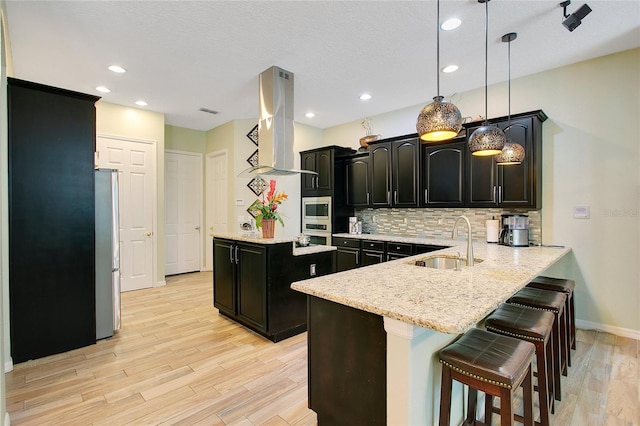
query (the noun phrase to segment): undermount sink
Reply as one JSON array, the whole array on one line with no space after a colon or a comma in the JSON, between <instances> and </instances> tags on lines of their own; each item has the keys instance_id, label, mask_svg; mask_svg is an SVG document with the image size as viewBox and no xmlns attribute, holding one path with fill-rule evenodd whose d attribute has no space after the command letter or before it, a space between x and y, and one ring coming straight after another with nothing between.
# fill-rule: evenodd
<instances>
[{"instance_id":1,"label":"undermount sink","mask_svg":"<svg viewBox=\"0 0 640 426\"><path fill-rule=\"evenodd\" d=\"M466 259L459 257L451 255L448 256L444 255L440 255L438 256L430 256L418 259L407 263L417 266L426 267L436 269L460 269L461 267L466 265ZM478 263L482 262L482 259L474 258L474 262Z\"/></svg>"}]
</instances>

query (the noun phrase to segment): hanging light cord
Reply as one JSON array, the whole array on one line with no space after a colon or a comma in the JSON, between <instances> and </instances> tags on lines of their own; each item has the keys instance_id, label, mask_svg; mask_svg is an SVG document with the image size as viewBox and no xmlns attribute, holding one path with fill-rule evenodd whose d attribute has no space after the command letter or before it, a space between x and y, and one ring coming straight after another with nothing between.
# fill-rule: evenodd
<instances>
[{"instance_id":1,"label":"hanging light cord","mask_svg":"<svg viewBox=\"0 0 640 426\"><path fill-rule=\"evenodd\" d=\"M485 0L485 123L488 123L488 77L487 79L488 71L488 4L489 0Z\"/></svg>"},{"instance_id":2,"label":"hanging light cord","mask_svg":"<svg viewBox=\"0 0 640 426\"><path fill-rule=\"evenodd\" d=\"M508 124L507 128L510 128L511 124L511 52L510 48L511 42L511 37L508 42Z\"/></svg>"},{"instance_id":3,"label":"hanging light cord","mask_svg":"<svg viewBox=\"0 0 640 426\"><path fill-rule=\"evenodd\" d=\"M436 24L437 32L437 95L439 98L440 94L439 74L440 70L440 58L439 37L440 30L439 28L440 6L440 0L438 0L437 3L437 20Z\"/></svg>"}]
</instances>

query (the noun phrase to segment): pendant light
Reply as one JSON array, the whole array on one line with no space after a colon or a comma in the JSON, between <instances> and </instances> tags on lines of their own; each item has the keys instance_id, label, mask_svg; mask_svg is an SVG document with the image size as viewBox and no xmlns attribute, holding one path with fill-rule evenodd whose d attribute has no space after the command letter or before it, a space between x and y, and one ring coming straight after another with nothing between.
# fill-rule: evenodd
<instances>
[{"instance_id":1,"label":"pendant light","mask_svg":"<svg viewBox=\"0 0 640 426\"><path fill-rule=\"evenodd\" d=\"M439 45L440 23L440 1L437 1L437 18L436 22L437 32L437 96L433 98L433 102L427 105L421 110L417 119L416 128L420 138L424 143L443 141L455 137L462 128L462 117L458 108L453 104L449 102L444 102L440 92L439 78L440 70Z\"/></svg>"},{"instance_id":2,"label":"pendant light","mask_svg":"<svg viewBox=\"0 0 640 426\"><path fill-rule=\"evenodd\" d=\"M512 142L508 137L507 140L500 154L496 155L496 164L501 166L508 165L514 165L521 164L525 156L525 151L523 146L517 143ZM517 33L511 32L502 36L502 42L508 43L508 121L508 125L504 133L508 132L511 127L511 65L511 50L510 48L511 42L517 38Z\"/></svg>"},{"instance_id":3,"label":"pendant light","mask_svg":"<svg viewBox=\"0 0 640 426\"><path fill-rule=\"evenodd\" d=\"M488 82L487 78L488 70L488 2L491 0L478 0L479 3L485 3L485 120L482 126L475 130L469 139L469 148L473 156L490 156L499 154L504 146L506 139L504 132L495 126L488 124Z\"/></svg>"}]
</instances>

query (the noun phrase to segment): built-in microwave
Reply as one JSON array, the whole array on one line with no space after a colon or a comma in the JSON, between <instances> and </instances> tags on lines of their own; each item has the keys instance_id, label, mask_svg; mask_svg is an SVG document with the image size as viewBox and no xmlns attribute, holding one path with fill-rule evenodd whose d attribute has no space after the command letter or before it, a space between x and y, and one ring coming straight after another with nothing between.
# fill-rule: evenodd
<instances>
[{"instance_id":1,"label":"built-in microwave","mask_svg":"<svg viewBox=\"0 0 640 426\"><path fill-rule=\"evenodd\" d=\"M331 197L303 197L302 202L302 232L306 235L310 237L310 244L327 245L331 245L332 223L331 213L332 209L331 204Z\"/></svg>"}]
</instances>

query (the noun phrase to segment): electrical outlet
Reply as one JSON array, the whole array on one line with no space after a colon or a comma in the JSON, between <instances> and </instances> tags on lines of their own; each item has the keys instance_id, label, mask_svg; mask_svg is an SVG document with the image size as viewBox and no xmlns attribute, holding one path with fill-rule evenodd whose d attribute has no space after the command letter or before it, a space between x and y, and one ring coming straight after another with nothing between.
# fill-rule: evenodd
<instances>
[{"instance_id":1,"label":"electrical outlet","mask_svg":"<svg viewBox=\"0 0 640 426\"><path fill-rule=\"evenodd\" d=\"M310 276L312 276L312 277L316 275L316 264L310 264Z\"/></svg>"},{"instance_id":2,"label":"electrical outlet","mask_svg":"<svg viewBox=\"0 0 640 426\"><path fill-rule=\"evenodd\" d=\"M403 218L403 223L406 224L408 223L408 219L406 218L407 217Z\"/></svg>"},{"instance_id":3,"label":"electrical outlet","mask_svg":"<svg viewBox=\"0 0 640 426\"><path fill-rule=\"evenodd\" d=\"M589 219L590 217L590 207L588 206L574 206L573 211L573 218L576 219Z\"/></svg>"}]
</instances>

